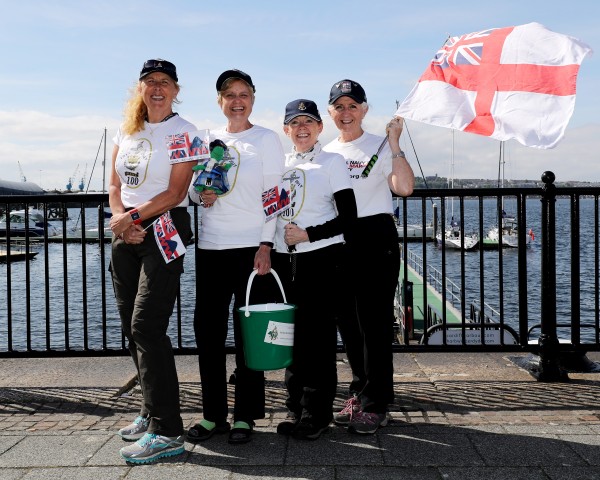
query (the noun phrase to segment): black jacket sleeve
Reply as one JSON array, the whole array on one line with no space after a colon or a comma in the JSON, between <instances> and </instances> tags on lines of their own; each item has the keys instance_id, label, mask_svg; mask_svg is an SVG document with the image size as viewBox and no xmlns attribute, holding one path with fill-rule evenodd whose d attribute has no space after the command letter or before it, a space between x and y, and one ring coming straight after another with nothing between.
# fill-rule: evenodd
<instances>
[{"instance_id":1,"label":"black jacket sleeve","mask_svg":"<svg viewBox=\"0 0 600 480\"><path fill-rule=\"evenodd\" d=\"M338 216L320 225L307 227L306 231L309 237L310 242L332 237L342 233L347 234L353 227L357 217L357 209L354 191L351 189L344 189L334 193L334 198L338 212Z\"/></svg>"}]
</instances>

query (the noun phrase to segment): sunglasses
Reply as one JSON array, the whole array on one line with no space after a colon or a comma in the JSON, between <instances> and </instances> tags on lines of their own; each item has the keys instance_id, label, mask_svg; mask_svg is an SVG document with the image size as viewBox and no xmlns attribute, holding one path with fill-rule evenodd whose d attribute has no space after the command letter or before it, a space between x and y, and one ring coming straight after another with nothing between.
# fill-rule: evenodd
<instances>
[{"instance_id":1,"label":"sunglasses","mask_svg":"<svg viewBox=\"0 0 600 480\"><path fill-rule=\"evenodd\" d=\"M143 69L146 70L151 69L160 68L174 72L176 72L176 68L174 64L170 62L165 60L156 59L147 60L144 64Z\"/></svg>"}]
</instances>

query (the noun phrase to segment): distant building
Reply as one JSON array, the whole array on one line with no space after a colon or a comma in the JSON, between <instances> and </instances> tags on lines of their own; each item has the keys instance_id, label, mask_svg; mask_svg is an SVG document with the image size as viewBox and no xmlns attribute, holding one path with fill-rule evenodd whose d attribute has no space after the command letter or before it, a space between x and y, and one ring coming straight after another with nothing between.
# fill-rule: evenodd
<instances>
[{"instance_id":1,"label":"distant building","mask_svg":"<svg viewBox=\"0 0 600 480\"><path fill-rule=\"evenodd\" d=\"M0 180L0 195L26 195L43 194L46 192L36 184L32 182L20 182L12 181Z\"/></svg>"}]
</instances>

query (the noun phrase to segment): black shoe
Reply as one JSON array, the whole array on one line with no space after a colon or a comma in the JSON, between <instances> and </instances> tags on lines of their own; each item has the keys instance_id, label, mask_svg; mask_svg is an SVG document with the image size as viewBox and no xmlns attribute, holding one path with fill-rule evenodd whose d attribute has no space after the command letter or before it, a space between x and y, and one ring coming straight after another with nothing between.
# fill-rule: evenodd
<instances>
[{"instance_id":1,"label":"black shoe","mask_svg":"<svg viewBox=\"0 0 600 480\"><path fill-rule=\"evenodd\" d=\"M253 421L247 422L240 421L234 423L234 427L230 430L228 441L229 444L243 444L247 443L251 440L251 436L253 431L254 423ZM245 426L240 426L239 423L243 424ZM247 427L245 425L249 425Z\"/></svg>"},{"instance_id":2,"label":"black shoe","mask_svg":"<svg viewBox=\"0 0 600 480\"><path fill-rule=\"evenodd\" d=\"M212 429L208 429L203 426L199 423L196 424L187 431L186 439L188 442L195 443L206 440L210 438L217 433L225 433L229 431L231 427L228 422L223 422L225 423L218 424Z\"/></svg>"},{"instance_id":3,"label":"black shoe","mask_svg":"<svg viewBox=\"0 0 600 480\"><path fill-rule=\"evenodd\" d=\"M305 440L315 440L319 438L323 432L328 431L329 427L329 423L323 425L319 425L315 423L311 420L303 419L292 429L291 436L296 439Z\"/></svg>"},{"instance_id":4,"label":"black shoe","mask_svg":"<svg viewBox=\"0 0 600 480\"><path fill-rule=\"evenodd\" d=\"M289 436L292 432L299 422L299 418L292 412L288 412L286 419L277 425L277 433L281 435Z\"/></svg>"}]
</instances>

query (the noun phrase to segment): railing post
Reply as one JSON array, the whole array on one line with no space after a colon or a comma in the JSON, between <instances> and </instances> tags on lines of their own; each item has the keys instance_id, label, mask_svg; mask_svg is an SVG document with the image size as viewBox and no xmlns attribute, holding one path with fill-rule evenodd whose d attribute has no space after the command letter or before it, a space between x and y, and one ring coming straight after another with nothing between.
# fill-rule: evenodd
<instances>
[{"instance_id":1,"label":"railing post","mask_svg":"<svg viewBox=\"0 0 600 480\"><path fill-rule=\"evenodd\" d=\"M541 178L544 183L543 194L541 199L542 205L541 225L542 231L541 239L542 247L541 276L542 285L541 292L541 333L538 341L539 347L539 361L537 367L533 369L532 374L540 381L554 381L569 380L566 372L560 367L559 356L560 351L557 333L556 298L556 222L555 206L556 198L555 176L553 172L545 171Z\"/></svg>"}]
</instances>

